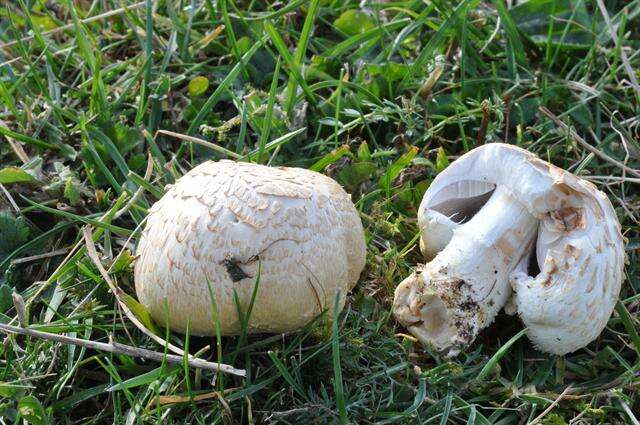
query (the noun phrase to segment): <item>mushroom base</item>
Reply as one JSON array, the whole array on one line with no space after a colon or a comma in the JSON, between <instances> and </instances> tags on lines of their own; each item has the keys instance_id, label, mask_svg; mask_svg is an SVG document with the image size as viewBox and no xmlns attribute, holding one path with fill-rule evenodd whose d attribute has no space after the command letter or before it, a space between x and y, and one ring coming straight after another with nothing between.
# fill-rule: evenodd
<instances>
[{"instance_id":1,"label":"mushroom base","mask_svg":"<svg viewBox=\"0 0 640 425\"><path fill-rule=\"evenodd\" d=\"M430 346L448 356L454 356L469 345L475 338L480 328L479 324L484 322L483 318L484 314L479 305L475 300L470 286L463 280L454 278L426 279L427 271L417 271L401 283L396 289L393 310L398 321L402 324L425 345Z\"/></svg>"}]
</instances>

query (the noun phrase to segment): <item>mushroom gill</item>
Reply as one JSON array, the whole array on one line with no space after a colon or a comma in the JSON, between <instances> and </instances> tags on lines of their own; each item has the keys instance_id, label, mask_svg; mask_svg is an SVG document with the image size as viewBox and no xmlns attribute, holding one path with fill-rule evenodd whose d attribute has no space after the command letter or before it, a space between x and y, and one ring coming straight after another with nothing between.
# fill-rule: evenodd
<instances>
[{"instance_id":1,"label":"mushroom gill","mask_svg":"<svg viewBox=\"0 0 640 425\"><path fill-rule=\"evenodd\" d=\"M447 245L453 234L453 230L462 224L470 220L482 207L488 200L495 189L495 185L481 181L463 180L444 187L426 202L421 203L418 218L418 224L421 231L420 247L425 259L430 260Z\"/></svg>"}]
</instances>

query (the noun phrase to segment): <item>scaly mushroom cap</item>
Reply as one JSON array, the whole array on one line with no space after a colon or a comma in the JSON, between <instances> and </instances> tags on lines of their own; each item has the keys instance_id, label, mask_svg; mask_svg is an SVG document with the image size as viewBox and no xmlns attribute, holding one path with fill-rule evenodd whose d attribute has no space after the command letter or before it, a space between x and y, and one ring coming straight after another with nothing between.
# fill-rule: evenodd
<instances>
[{"instance_id":1,"label":"scaly mushroom cap","mask_svg":"<svg viewBox=\"0 0 640 425\"><path fill-rule=\"evenodd\" d=\"M248 328L249 332L286 332L300 328L326 309L331 310L337 292L344 294L355 285L365 263L365 245L363 228L350 196L333 180L321 174L304 169L266 166L228 161L202 163L179 179L151 209L137 249L138 258L135 267L135 281L138 298L157 322L164 323L166 301L169 326L175 330L184 332L189 322L192 335L215 335L214 316L207 281L215 295L222 335L240 333L240 321L234 297L236 293L242 312L248 311L260 263L261 267L259 285Z\"/></svg>"},{"instance_id":2,"label":"scaly mushroom cap","mask_svg":"<svg viewBox=\"0 0 640 425\"><path fill-rule=\"evenodd\" d=\"M422 237L421 247L436 246L433 250L423 248L425 255L432 255L437 246L430 242L432 229L442 249L430 263L419 269L397 288L394 312L423 342L454 355L472 342L479 330L491 323L511 294L511 288L516 292L512 301L528 330L528 336L540 350L561 355L585 346L600 334L610 316L622 285L624 246L620 226L609 199L592 184L542 160L518 147L494 142L467 152L437 177L422 198L418 219ZM527 265L537 238L535 254L541 272L529 277Z\"/></svg>"}]
</instances>

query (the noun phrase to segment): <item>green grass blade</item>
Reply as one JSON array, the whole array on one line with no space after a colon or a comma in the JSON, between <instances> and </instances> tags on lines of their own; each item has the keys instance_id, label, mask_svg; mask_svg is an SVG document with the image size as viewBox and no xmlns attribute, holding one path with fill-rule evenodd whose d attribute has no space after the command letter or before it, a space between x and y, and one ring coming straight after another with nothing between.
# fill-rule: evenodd
<instances>
[{"instance_id":1,"label":"green grass blade","mask_svg":"<svg viewBox=\"0 0 640 425\"><path fill-rule=\"evenodd\" d=\"M320 0L311 0L295 52L292 65L297 70L301 69L302 63L306 53L313 26L320 2ZM286 109L287 116L291 117L295 101L296 79L289 78L286 98L287 100L285 109Z\"/></svg>"},{"instance_id":2,"label":"green grass blade","mask_svg":"<svg viewBox=\"0 0 640 425\"><path fill-rule=\"evenodd\" d=\"M496 366L502 357L506 355L511 346L527 333L527 328L523 329L507 341L503 346L499 348L493 356L489 359L476 378L476 380L480 381L485 379L489 376Z\"/></svg>"},{"instance_id":3,"label":"green grass blade","mask_svg":"<svg viewBox=\"0 0 640 425\"><path fill-rule=\"evenodd\" d=\"M332 322L332 360L334 373L333 382L337 408L339 413L339 422L344 425L348 423L348 418L345 399L340 352L340 348L339 343L340 339L338 326L340 309L340 299L341 293L337 292L336 294L333 311Z\"/></svg>"},{"instance_id":4,"label":"green grass blade","mask_svg":"<svg viewBox=\"0 0 640 425\"><path fill-rule=\"evenodd\" d=\"M262 163L264 158L266 144L271 132L273 108L275 103L278 84L278 80L280 68L280 58L278 58L273 75L267 103L267 106L264 118L262 130L260 134L258 155L256 159L257 163Z\"/></svg>"},{"instance_id":5,"label":"green grass blade","mask_svg":"<svg viewBox=\"0 0 640 425\"><path fill-rule=\"evenodd\" d=\"M459 25L468 11L479 3L479 0L464 0L459 3L451 14L440 26L434 35L432 35L427 43L422 49L420 53L413 63L407 74L400 83L400 88L406 87L415 74L422 72L422 68L426 61L432 58L436 49L442 48L446 39L451 33L456 25Z\"/></svg>"},{"instance_id":6,"label":"green grass blade","mask_svg":"<svg viewBox=\"0 0 640 425\"><path fill-rule=\"evenodd\" d=\"M193 135L203 121L220 99L222 95L233 82L250 58L254 55L261 45L261 42L255 44L241 57L240 62L235 65L223 80L217 87L213 94L209 97L205 103L193 119L187 131L187 135Z\"/></svg>"}]
</instances>

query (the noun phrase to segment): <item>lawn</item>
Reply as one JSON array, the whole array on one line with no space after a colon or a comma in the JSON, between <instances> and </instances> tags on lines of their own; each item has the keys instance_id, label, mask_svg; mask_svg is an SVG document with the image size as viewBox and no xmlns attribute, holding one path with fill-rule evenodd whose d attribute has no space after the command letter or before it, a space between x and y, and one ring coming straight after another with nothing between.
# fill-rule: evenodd
<instances>
[{"instance_id":1,"label":"lawn","mask_svg":"<svg viewBox=\"0 0 640 425\"><path fill-rule=\"evenodd\" d=\"M0 2L0 322L45 333L30 336L0 333L0 423L204 423L391 423L518 424L639 423L640 413L640 90L640 0L422 1L379 1L294 0L290 2L187 0L18 0ZM500 314L467 351L449 359L415 341L391 314L394 288L423 261L416 218L422 195L435 176L468 150L494 141L515 144L597 185L610 199L622 224L627 262L620 300L602 335L585 348L561 357L539 352L529 342L517 317ZM366 232L367 262L359 281L334 323L317 320L297 332L285 335L245 335L217 338L190 337L161 328L136 301L133 274L136 243L149 208L177 178L205 160L227 159L309 168L334 178L351 194ZM247 371L244 378L191 365L185 356L170 361L164 340L209 362L219 361ZM142 359L136 353L103 351L112 341L159 353L159 360ZM54 336L77 338L95 343L76 346Z\"/></svg>"}]
</instances>

